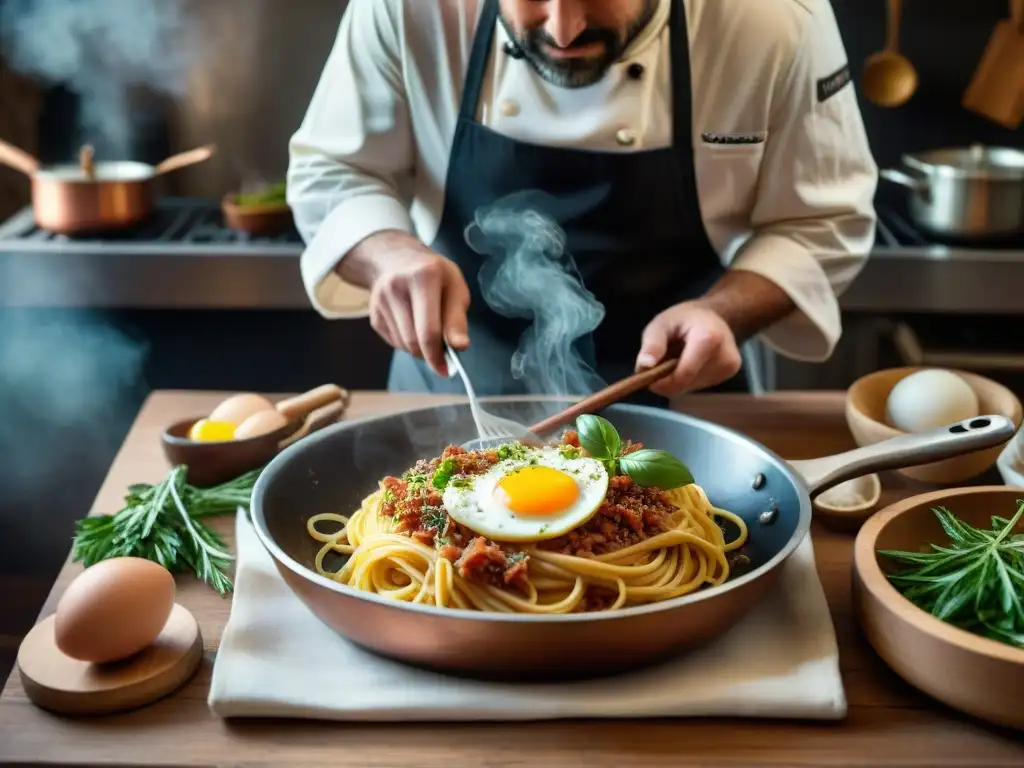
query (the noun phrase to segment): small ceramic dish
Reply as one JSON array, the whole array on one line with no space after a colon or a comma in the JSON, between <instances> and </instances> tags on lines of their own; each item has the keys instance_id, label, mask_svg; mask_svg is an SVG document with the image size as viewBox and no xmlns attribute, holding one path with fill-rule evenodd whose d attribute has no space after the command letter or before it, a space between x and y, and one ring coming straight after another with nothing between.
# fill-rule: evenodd
<instances>
[{"instance_id":1,"label":"small ceramic dish","mask_svg":"<svg viewBox=\"0 0 1024 768\"><path fill-rule=\"evenodd\" d=\"M237 203L237 193L230 193L222 199L222 213L225 223L229 228L255 236L268 236L282 233L294 225L294 219L291 209L286 203L274 203L243 205Z\"/></svg>"},{"instance_id":2,"label":"small ceramic dish","mask_svg":"<svg viewBox=\"0 0 1024 768\"><path fill-rule=\"evenodd\" d=\"M877 552L881 550L928 551L930 543L941 545L950 541L932 510L942 506L970 525L989 530L993 514L1011 519L1024 495L1024 490L997 486L982 486L934 492L912 497L881 510L861 528L854 547L853 600L855 615L871 645L888 666L914 687L956 709L998 725L1024 729L1024 709L1019 701L1024 685L1024 650L1007 644L962 630L931 615L908 600L886 578L899 567Z\"/></svg>"},{"instance_id":3,"label":"small ceramic dish","mask_svg":"<svg viewBox=\"0 0 1024 768\"><path fill-rule=\"evenodd\" d=\"M881 496L882 488L879 475L874 473L856 478L838 485L818 495L813 501L815 518L831 528L846 531L856 531L875 513Z\"/></svg>"},{"instance_id":4,"label":"small ceramic dish","mask_svg":"<svg viewBox=\"0 0 1024 768\"><path fill-rule=\"evenodd\" d=\"M862 447L906 434L888 425L885 419L886 404L890 393L897 383L911 374L926 369L921 367L906 367L879 371L857 380L848 390L846 402L846 420L857 445ZM942 485L959 483L984 473L994 465L1003 447L998 445L992 448L962 455L942 461L896 470L902 475L921 482ZM968 372L949 369L963 378L979 397L980 415L1003 415L1020 426L1024 413L1020 400L1006 387L990 379Z\"/></svg>"},{"instance_id":5,"label":"small ceramic dish","mask_svg":"<svg viewBox=\"0 0 1024 768\"><path fill-rule=\"evenodd\" d=\"M1020 431L1005 447L997 459L997 467L1005 483L1009 486L1024 487L1024 431Z\"/></svg>"},{"instance_id":6,"label":"small ceramic dish","mask_svg":"<svg viewBox=\"0 0 1024 768\"><path fill-rule=\"evenodd\" d=\"M335 385L324 385L302 395L282 401L276 405L277 409L288 416L289 421L284 427L268 433L245 439L221 441L199 442L188 438L192 426L203 417L185 419L169 426L160 436L166 460L173 466L184 465L188 467L187 482L196 487L208 487L221 484L266 464L282 450L310 434L336 422L343 416L347 408L349 396L347 391Z\"/></svg>"}]
</instances>

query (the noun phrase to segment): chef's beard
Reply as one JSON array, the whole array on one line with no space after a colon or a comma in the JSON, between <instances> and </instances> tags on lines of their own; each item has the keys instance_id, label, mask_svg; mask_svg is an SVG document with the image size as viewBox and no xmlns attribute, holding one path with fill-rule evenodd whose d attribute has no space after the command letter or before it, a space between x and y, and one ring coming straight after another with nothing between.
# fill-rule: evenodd
<instances>
[{"instance_id":1,"label":"chef's beard","mask_svg":"<svg viewBox=\"0 0 1024 768\"><path fill-rule=\"evenodd\" d=\"M589 58L557 59L547 55L546 48L561 47L541 28L527 30L518 35L502 16L501 21L507 32L516 42L525 59L543 79L558 87L571 88L583 88L597 83L621 57L654 16L659 0L646 0L642 13L625 31L613 29L592 27L585 30L567 48L573 48L596 43L603 43L604 51L600 56Z\"/></svg>"}]
</instances>

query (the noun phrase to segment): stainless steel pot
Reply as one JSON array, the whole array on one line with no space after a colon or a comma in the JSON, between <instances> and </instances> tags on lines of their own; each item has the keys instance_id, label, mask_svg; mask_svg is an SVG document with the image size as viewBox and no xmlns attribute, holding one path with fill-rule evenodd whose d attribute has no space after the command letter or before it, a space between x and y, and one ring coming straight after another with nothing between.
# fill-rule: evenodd
<instances>
[{"instance_id":1,"label":"stainless steel pot","mask_svg":"<svg viewBox=\"0 0 1024 768\"><path fill-rule=\"evenodd\" d=\"M976 145L968 148L938 149L916 154L905 155L902 160L907 170L885 169L880 172L881 178L910 189L909 209L916 225L927 232L942 237L976 239L997 238L1024 234L1024 152L1014 149Z\"/></svg>"},{"instance_id":2,"label":"stainless steel pot","mask_svg":"<svg viewBox=\"0 0 1024 768\"><path fill-rule=\"evenodd\" d=\"M306 519L320 513L353 511L384 475L401 473L421 458L438 454L447 443L461 443L476 433L471 412L466 404L423 409L338 424L303 440L278 455L262 473L252 493L251 518L258 535L287 584L325 624L354 643L382 655L416 665L479 677L574 677L599 675L647 665L666 656L714 640L755 607L777 580L781 567L810 531L812 495L850 478L884 469L922 464L1007 442L1015 432L1015 423L1001 416L985 416L930 433L904 436L825 459L789 463L749 438L721 426L681 414L642 406L614 405L602 412L625 437L672 452L688 465L713 502L744 518L751 538L743 550L752 567L722 585L663 602L610 611L549 616L450 610L398 601L347 587L319 575L312 567L319 545L307 535ZM488 411L531 424L553 410L539 409L537 401L488 399ZM324 563L331 570L340 566L328 556ZM554 410L572 404L551 403Z\"/></svg>"}]
</instances>

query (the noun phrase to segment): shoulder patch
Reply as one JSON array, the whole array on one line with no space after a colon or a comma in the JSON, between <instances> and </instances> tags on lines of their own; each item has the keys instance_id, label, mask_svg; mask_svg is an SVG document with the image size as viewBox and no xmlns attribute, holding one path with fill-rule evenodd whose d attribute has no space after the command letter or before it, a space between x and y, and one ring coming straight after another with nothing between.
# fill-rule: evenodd
<instances>
[{"instance_id":1,"label":"shoulder patch","mask_svg":"<svg viewBox=\"0 0 1024 768\"><path fill-rule=\"evenodd\" d=\"M819 103L824 102L841 91L846 86L852 82L850 64L846 63L840 69L833 73L821 78L817 82L817 98Z\"/></svg>"}]
</instances>

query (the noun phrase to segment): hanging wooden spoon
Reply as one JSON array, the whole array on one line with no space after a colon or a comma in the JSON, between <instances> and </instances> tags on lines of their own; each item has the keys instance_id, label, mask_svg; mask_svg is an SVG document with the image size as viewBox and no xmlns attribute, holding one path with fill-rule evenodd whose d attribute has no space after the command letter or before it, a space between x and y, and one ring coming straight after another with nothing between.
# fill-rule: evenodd
<instances>
[{"instance_id":1,"label":"hanging wooden spoon","mask_svg":"<svg viewBox=\"0 0 1024 768\"><path fill-rule=\"evenodd\" d=\"M908 59L898 52L902 10L902 0L887 0L887 38L885 48L867 59L862 74L862 91L868 99L879 106L891 108L901 106L909 100L918 87L918 76L914 67Z\"/></svg>"}]
</instances>

